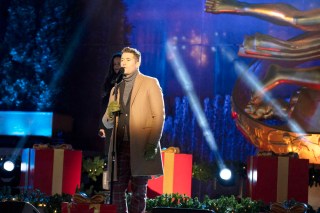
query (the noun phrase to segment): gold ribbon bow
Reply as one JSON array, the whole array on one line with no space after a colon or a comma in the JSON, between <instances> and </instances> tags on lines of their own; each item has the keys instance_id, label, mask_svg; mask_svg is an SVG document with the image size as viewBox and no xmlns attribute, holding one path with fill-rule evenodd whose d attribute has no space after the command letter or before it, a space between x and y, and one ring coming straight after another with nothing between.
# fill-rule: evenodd
<instances>
[{"instance_id":1,"label":"gold ribbon bow","mask_svg":"<svg viewBox=\"0 0 320 213\"><path fill-rule=\"evenodd\" d=\"M98 194L93 196L90 198L84 193L83 192L79 192L79 193L74 194L72 201L76 203L93 204L103 204L105 200L106 196L102 194Z\"/></svg>"},{"instance_id":2,"label":"gold ribbon bow","mask_svg":"<svg viewBox=\"0 0 320 213\"><path fill-rule=\"evenodd\" d=\"M179 154L180 152L180 148L178 147L168 147L168 148L162 151L162 152L167 153L172 153Z\"/></svg>"},{"instance_id":3,"label":"gold ribbon bow","mask_svg":"<svg viewBox=\"0 0 320 213\"><path fill-rule=\"evenodd\" d=\"M298 203L289 208L283 206L283 204L279 203L273 203L272 205L271 203L270 212L273 213L305 213L307 209L307 208L306 204L302 203Z\"/></svg>"},{"instance_id":4,"label":"gold ribbon bow","mask_svg":"<svg viewBox=\"0 0 320 213\"><path fill-rule=\"evenodd\" d=\"M48 144L34 144L33 147L35 149L47 149L51 146Z\"/></svg>"},{"instance_id":5,"label":"gold ribbon bow","mask_svg":"<svg viewBox=\"0 0 320 213\"><path fill-rule=\"evenodd\" d=\"M90 204L89 209L90 211L90 209L94 209L94 213L100 213L100 204Z\"/></svg>"},{"instance_id":6,"label":"gold ribbon bow","mask_svg":"<svg viewBox=\"0 0 320 213\"><path fill-rule=\"evenodd\" d=\"M35 149L48 149L50 148L57 149L72 150L72 145L70 144L65 144L55 145L51 145L47 143L48 144L34 144L33 147Z\"/></svg>"}]
</instances>

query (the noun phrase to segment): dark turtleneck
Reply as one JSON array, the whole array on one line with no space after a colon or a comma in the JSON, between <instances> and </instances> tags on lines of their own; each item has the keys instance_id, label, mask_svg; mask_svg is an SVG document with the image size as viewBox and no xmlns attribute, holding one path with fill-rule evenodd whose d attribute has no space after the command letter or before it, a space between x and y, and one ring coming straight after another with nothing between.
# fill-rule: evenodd
<instances>
[{"instance_id":1,"label":"dark turtleneck","mask_svg":"<svg viewBox=\"0 0 320 213\"><path fill-rule=\"evenodd\" d=\"M123 94L123 101L126 105L131 91L132 90L134 81L138 73L138 71L136 71L128 75L124 75L123 79L125 84L125 86Z\"/></svg>"}]
</instances>

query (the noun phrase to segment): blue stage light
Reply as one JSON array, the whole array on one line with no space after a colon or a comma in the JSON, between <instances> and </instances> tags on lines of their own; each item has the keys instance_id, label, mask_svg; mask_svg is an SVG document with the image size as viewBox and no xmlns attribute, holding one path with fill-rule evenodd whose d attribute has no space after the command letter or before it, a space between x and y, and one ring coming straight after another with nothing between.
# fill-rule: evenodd
<instances>
[{"instance_id":1,"label":"blue stage light","mask_svg":"<svg viewBox=\"0 0 320 213\"><path fill-rule=\"evenodd\" d=\"M0 135L13 136L37 136L52 137L53 112L34 112L12 111L0 111L0 120L1 122Z\"/></svg>"}]
</instances>

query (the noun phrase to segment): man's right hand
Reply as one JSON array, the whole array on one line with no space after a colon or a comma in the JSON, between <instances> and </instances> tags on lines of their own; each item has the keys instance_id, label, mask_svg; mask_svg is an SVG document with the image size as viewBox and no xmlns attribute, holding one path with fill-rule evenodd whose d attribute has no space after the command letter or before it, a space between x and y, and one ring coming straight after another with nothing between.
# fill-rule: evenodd
<instances>
[{"instance_id":1,"label":"man's right hand","mask_svg":"<svg viewBox=\"0 0 320 213\"><path fill-rule=\"evenodd\" d=\"M107 111L108 117L112 118L114 113L117 112L121 111L120 110L120 106L118 102L117 101L113 101L111 102L110 102L107 108Z\"/></svg>"},{"instance_id":2,"label":"man's right hand","mask_svg":"<svg viewBox=\"0 0 320 213\"><path fill-rule=\"evenodd\" d=\"M99 129L99 131L98 135L102 138L106 138L105 130L103 129Z\"/></svg>"}]
</instances>

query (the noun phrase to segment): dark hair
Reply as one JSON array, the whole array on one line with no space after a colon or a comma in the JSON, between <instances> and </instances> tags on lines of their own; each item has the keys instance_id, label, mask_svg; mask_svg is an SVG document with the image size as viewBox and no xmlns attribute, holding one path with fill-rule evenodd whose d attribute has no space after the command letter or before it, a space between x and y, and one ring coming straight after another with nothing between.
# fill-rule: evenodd
<instances>
[{"instance_id":1,"label":"dark hair","mask_svg":"<svg viewBox=\"0 0 320 213\"><path fill-rule=\"evenodd\" d=\"M116 73L115 73L113 68L114 66L114 59L118 57L121 58L121 54L122 53L118 52L114 54L111 59L110 62L108 71L106 75L105 81L103 87L104 92L110 93L111 89L113 85L111 83L112 79L115 77ZM107 95L109 95L108 93Z\"/></svg>"},{"instance_id":2,"label":"dark hair","mask_svg":"<svg viewBox=\"0 0 320 213\"><path fill-rule=\"evenodd\" d=\"M120 52L116 52L112 57L110 61L109 68L105 78L105 80L103 84L102 93L102 105L105 109L108 104L110 94L111 90L114 85L111 84L111 83L113 79L116 75L113 68L114 66L114 59L118 57L121 58L121 54Z\"/></svg>"}]
</instances>

